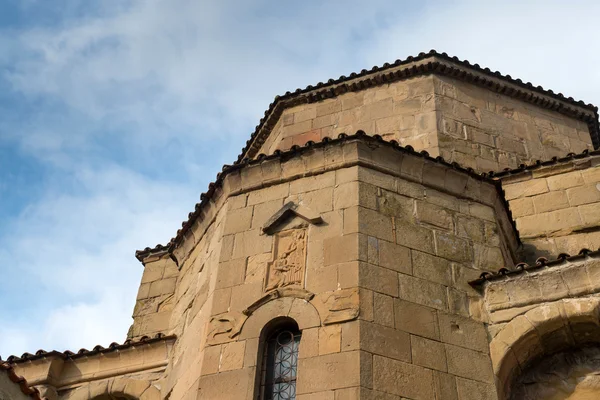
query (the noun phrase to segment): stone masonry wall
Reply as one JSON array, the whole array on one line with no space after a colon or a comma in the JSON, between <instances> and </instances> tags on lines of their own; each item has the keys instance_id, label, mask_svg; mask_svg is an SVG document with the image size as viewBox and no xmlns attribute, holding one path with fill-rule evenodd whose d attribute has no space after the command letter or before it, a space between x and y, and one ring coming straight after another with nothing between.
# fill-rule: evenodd
<instances>
[{"instance_id":1,"label":"stone masonry wall","mask_svg":"<svg viewBox=\"0 0 600 400\"><path fill-rule=\"evenodd\" d=\"M304 145L308 140L319 141L324 137L335 138L341 133L352 134L358 130L362 130L371 135L378 134L389 140L395 139L404 146L410 145L419 150L431 150L437 147L437 130L433 80L432 75L401 81L362 91L344 94L335 98L313 103L296 106L285 110L259 153L272 154L275 149L287 150L293 145Z\"/></svg>"},{"instance_id":2,"label":"stone masonry wall","mask_svg":"<svg viewBox=\"0 0 600 400\"><path fill-rule=\"evenodd\" d=\"M364 398L410 399L495 399L494 379L489 355L487 334L483 323L479 322L478 296L467 283L485 270L497 269L507 262L502 252L493 209L479 203L457 198L430 188L367 169L360 168L352 173L359 182L359 206L355 207L358 220L353 228L363 236L367 249L366 259L359 264L359 285L361 289L361 313L358 321L352 323L360 333L360 349L372 359L372 386L363 387Z\"/></svg>"},{"instance_id":3,"label":"stone masonry wall","mask_svg":"<svg viewBox=\"0 0 600 400\"><path fill-rule=\"evenodd\" d=\"M173 296L175 291L177 278L179 271L177 266L173 260L167 255L153 257L144 261L144 270L137 296L136 303L133 313L134 320L127 337L134 340L144 336L154 336L158 333L163 333L169 331L170 325L171 312L173 305Z\"/></svg>"},{"instance_id":4,"label":"stone masonry wall","mask_svg":"<svg viewBox=\"0 0 600 400\"><path fill-rule=\"evenodd\" d=\"M482 172L498 171L504 168L514 168L523 163L530 163L539 159L545 160L555 156L563 156L570 152L579 153L586 149L593 149L587 125L583 122L549 110L448 77L429 75L396 82L361 91L342 94L337 97L313 103L286 108L259 153L272 154L276 149L287 150L293 145L303 145L308 141L320 141L323 137L335 138L341 133L352 134L358 130L362 130L371 135L379 134L387 140L397 140L402 146L410 145L419 150L426 150L434 156L440 155L447 159Z\"/></svg>"},{"instance_id":5,"label":"stone masonry wall","mask_svg":"<svg viewBox=\"0 0 600 400\"><path fill-rule=\"evenodd\" d=\"M503 186L524 245L529 262L540 256L554 256L560 253L576 254L583 248L595 250L600 246L600 157L589 157L555 166L551 166L503 178Z\"/></svg>"},{"instance_id":6,"label":"stone masonry wall","mask_svg":"<svg viewBox=\"0 0 600 400\"><path fill-rule=\"evenodd\" d=\"M579 153L586 149L593 149L588 127L584 122L570 118L556 112L540 108L530 104L445 76L433 76L439 123L438 141L440 155L447 159L482 172L498 171L504 168L515 168L521 164L529 164L537 160L548 160L555 156L562 157L569 153Z\"/></svg>"},{"instance_id":7,"label":"stone masonry wall","mask_svg":"<svg viewBox=\"0 0 600 400\"><path fill-rule=\"evenodd\" d=\"M226 178L223 191L174 254L181 268L177 280L170 325L177 338L162 391L171 398L252 399L255 393L262 329L274 318L286 316L296 320L302 332L297 390L298 399L397 399L474 399L492 395L494 382L477 295L466 282L479 276L481 270L495 270L514 261L515 239L494 186L429 160L382 145L353 141L336 143L287 158L247 166ZM274 245L281 232L306 230L306 256L302 283L276 297L265 295L268 264L275 258ZM307 219L293 215L280 223L272 234L261 231L269 219L289 201L297 205L299 212L319 216L323 223L307 223ZM350 316L339 319L334 299L341 298ZM336 322L326 322L334 315Z\"/></svg>"}]
</instances>

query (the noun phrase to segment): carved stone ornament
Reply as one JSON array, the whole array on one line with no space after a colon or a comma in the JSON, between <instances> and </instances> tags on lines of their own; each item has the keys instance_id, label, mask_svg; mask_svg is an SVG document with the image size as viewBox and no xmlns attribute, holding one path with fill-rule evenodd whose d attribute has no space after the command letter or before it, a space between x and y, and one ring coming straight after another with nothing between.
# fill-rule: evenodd
<instances>
[{"instance_id":1,"label":"carved stone ornament","mask_svg":"<svg viewBox=\"0 0 600 400\"><path fill-rule=\"evenodd\" d=\"M306 229L294 229L276 233L275 238L273 252L273 260L267 264L267 272L265 288L265 292L289 286L293 286L304 287L304 279L306 259L306 239L307 234Z\"/></svg>"},{"instance_id":2,"label":"carved stone ornament","mask_svg":"<svg viewBox=\"0 0 600 400\"><path fill-rule=\"evenodd\" d=\"M296 287L283 287L285 288L276 289L267 293L255 302L242 312L244 315L249 316L255 311L263 305L267 303L272 300L283 297L291 297L301 299L306 301L310 301L314 297L314 293L308 291L302 288Z\"/></svg>"},{"instance_id":3,"label":"carved stone ornament","mask_svg":"<svg viewBox=\"0 0 600 400\"><path fill-rule=\"evenodd\" d=\"M357 318L359 314L359 298L358 289L346 289L327 292L317 295L312 302L319 312L323 324L327 325L352 320Z\"/></svg>"},{"instance_id":4,"label":"carved stone ornament","mask_svg":"<svg viewBox=\"0 0 600 400\"><path fill-rule=\"evenodd\" d=\"M213 344L223 343L229 341L239 334L247 318L247 316L241 313L231 312L212 317L209 323L208 332L207 343L212 345Z\"/></svg>"}]
</instances>

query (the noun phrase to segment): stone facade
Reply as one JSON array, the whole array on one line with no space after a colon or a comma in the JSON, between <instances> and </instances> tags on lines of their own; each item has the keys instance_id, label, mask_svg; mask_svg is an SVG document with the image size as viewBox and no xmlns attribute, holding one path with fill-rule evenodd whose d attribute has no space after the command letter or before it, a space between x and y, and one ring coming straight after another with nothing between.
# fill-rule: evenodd
<instances>
[{"instance_id":1,"label":"stone facade","mask_svg":"<svg viewBox=\"0 0 600 400\"><path fill-rule=\"evenodd\" d=\"M459 400L523 398L566 399L595 393L597 363L593 356L600 339L600 287L595 280L600 258L600 165L600 152L591 150L598 134L596 109L435 54L301 91L278 100L270 109L235 165L225 167L170 244L136 253L145 267L127 343L73 353L43 353L10 358L11 365L52 400L111 396L139 399L263 399L270 335L283 325L297 327L299 340L294 398L301 400L422 400ZM534 160L572 152L581 154L538 164ZM480 172L512 168L492 175ZM544 360L557 360L550 371Z\"/></svg>"}]
</instances>

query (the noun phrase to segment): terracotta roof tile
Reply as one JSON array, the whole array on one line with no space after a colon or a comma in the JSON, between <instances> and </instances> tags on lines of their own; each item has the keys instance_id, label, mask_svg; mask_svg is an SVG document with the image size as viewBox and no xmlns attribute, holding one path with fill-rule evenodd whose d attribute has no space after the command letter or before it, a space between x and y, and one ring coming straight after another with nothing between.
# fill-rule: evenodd
<instances>
[{"instance_id":1,"label":"terracotta roof tile","mask_svg":"<svg viewBox=\"0 0 600 400\"><path fill-rule=\"evenodd\" d=\"M241 163L224 166L221 173L217 174L216 182L211 182L207 192L200 195L201 201L195 205L195 210L188 214L188 219L182 222L182 228L177 231L177 235L165 245L158 245L154 247L136 251L135 256L140 262L149 255L165 252L169 252L176 248L196 220L201 217L201 211L210 200L215 192L215 188L220 188L226 175L234 171L244 168L249 165L256 165L268 160L283 158L301 154L313 148L329 146L352 140L359 140L367 142L376 142L384 146L394 148L399 151L421 157L429 161L441 164L467 174L474 178L494 184L498 190L518 239L518 232L507 203L504 199L504 195L498 180L492 178L493 172L479 174L471 168L464 168L455 162L449 163L442 157L431 157L427 151L416 152L411 145L403 147L396 141L386 141L379 135L370 136L359 130L354 135L340 134L337 139L325 138L320 142L309 141L303 146L296 145L285 151L276 150L272 155L259 154L255 160L246 159Z\"/></svg>"},{"instance_id":2,"label":"terracotta roof tile","mask_svg":"<svg viewBox=\"0 0 600 400\"><path fill-rule=\"evenodd\" d=\"M107 347L106 348L100 345L95 346L92 350L90 350L83 348L75 352L67 350L61 352L54 350L50 351L38 350L35 354L25 353L20 356L10 355L4 362L15 364L39 359L52 356L57 356L64 359L72 359L106 353L118 350L122 350L140 345L175 339L176 335L166 335L159 333L153 337L145 336L137 340L127 340L121 344L114 342ZM1 356L0 361L2 361Z\"/></svg>"},{"instance_id":3,"label":"terracotta roof tile","mask_svg":"<svg viewBox=\"0 0 600 400\"><path fill-rule=\"evenodd\" d=\"M597 250L583 249L576 255L571 256L571 255L564 253L559 254L556 259L550 260L544 257L541 257L537 259L534 265L530 265L524 262L521 262L515 265L513 269L502 268L495 273L483 272L479 278L468 283L472 286L476 287L480 286L489 281L494 281L536 270L544 268L548 268L568 262L574 262L581 261L587 258L600 258L600 247Z\"/></svg>"},{"instance_id":4,"label":"terracotta roof tile","mask_svg":"<svg viewBox=\"0 0 600 400\"><path fill-rule=\"evenodd\" d=\"M287 92L281 96L276 96L273 103L271 103L238 157L236 163L242 162L244 158L252 157L266 138L285 108L305 103L310 103L337 96L344 93L360 90L416 76L433 73L449 76L484 87L490 90L577 118L587 122L595 149L600 147L600 129L598 121L598 108L594 106L554 92L510 76L480 66L430 49L429 53L421 53L417 56L385 64L380 67L375 66L369 70L364 69L359 73L352 73L348 76L341 76L337 79L329 79L326 83L320 82L314 86L310 85L303 89L298 88L293 92ZM425 60L429 61L399 71L391 71L393 68ZM593 113L593 117L581 112L572 107L584 108Z\"/></svg>"},{"instance_id":5,"label":"terracotta roof tile","mask_svg":"<svg viewBox=\"0 0 600 400\"><path fill-rule=\"evenodd\" d=\"M0 362L0 370L6 373L11 381L19 386L22 393L36 400L42 400L40 393L38 389L30 386L25 378L16 374L13 367L7 363Z\"/></svg>"}]
</instances>

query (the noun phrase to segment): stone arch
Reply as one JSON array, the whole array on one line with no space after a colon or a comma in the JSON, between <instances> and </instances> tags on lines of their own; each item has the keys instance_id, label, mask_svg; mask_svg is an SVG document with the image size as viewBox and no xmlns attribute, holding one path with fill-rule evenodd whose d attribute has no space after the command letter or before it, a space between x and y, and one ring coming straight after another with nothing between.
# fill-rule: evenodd
<instances>
[{"instance_id":1,"label":"stone arch","mask_svg":"<svg viewBox=\"0 0 600 400\"><path fill-rule=\"evenodd\" d=\"M509 398L515 377L519 375L533 362L544 356L550 355L567 349L580 347L592 343L600 344L600 298L595 297L579 299L567 299L542 305L530 310L507 323L503 328L493 339L490 344L490 352L500 398L505 399Z\"/></svg>"},{"instance_id":2,"label":"stone arch","mask_svg":"<svg viewBox=\"0 0 600 400\"><path fill-rule=\"evenodd\" d=\"M123 377L116 377L99 381L87 383L75 389L66 396L61 398L65 400L119 399L134 400L161 400L161 395L160 390L149 381L145 380L135 379Z\"/></svg>"},{"instance_id":3,"label":"stone arch","mask_svg":"<svg viewBox=\"0 0 600 400\"><path fill-rule=\"evenodd\" d=\"M264 329L271 321L286 317L294 320L298 325L298 327L301 331L308 328L316 327L321 325L321 320L318 311L308 300L294 297L279 297L266 302L252 312L245 322L240 333L239 339L259 338Z\"/></svg>"}]
</instances>

